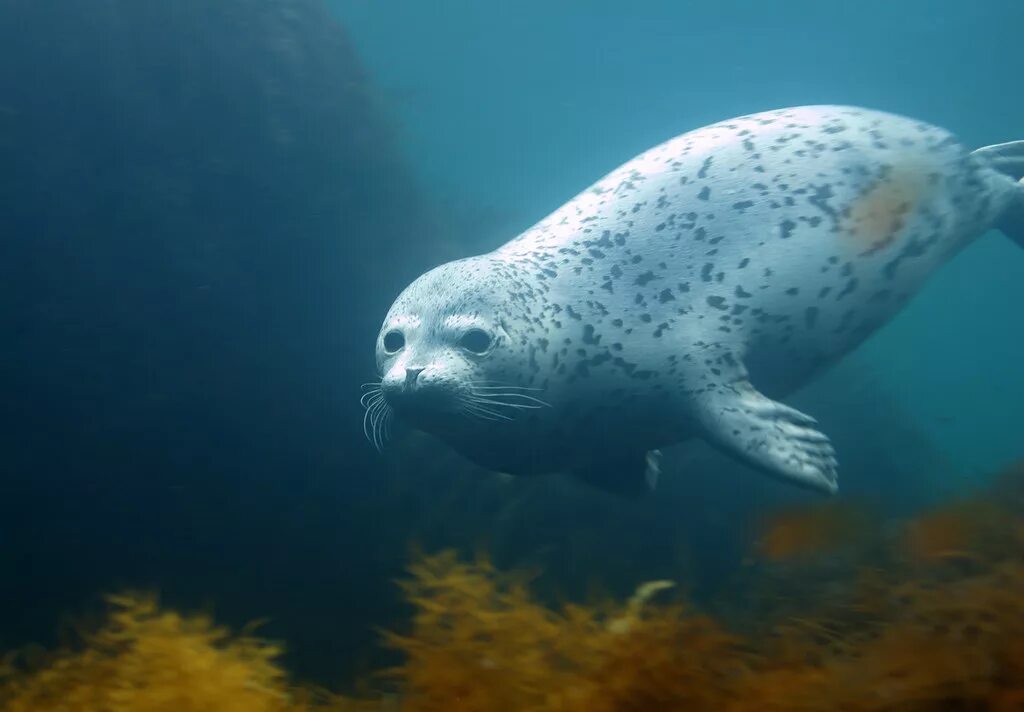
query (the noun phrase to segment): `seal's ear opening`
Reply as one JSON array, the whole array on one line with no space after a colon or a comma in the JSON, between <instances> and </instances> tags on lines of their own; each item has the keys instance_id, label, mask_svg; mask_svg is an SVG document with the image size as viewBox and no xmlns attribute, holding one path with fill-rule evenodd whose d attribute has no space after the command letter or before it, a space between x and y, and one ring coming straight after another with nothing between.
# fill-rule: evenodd
<instances>
[{"instance_id":1,"label":"seal's ear opening","mask_svg":"<svg viewBox=\"0 0 1024 712\"><path fill-rule=\"evenodd\" d=\"M498 334L500 338L509 339L509 333L505 319L498 319Z\"/></svg>"}]
</instances>

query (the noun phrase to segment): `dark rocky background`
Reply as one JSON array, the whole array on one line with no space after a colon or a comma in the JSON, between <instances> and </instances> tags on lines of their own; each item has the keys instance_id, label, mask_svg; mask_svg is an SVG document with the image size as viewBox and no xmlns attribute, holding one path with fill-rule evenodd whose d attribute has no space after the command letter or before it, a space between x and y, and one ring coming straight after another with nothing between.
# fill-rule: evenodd
<instances>
[{"instance_id":1,"label":"dark rocky background","mask_svg":"<svg viewBox=\"0 0 1024 712\"><path fill-rule=\"evenodd\" d=\"M449 453L413 436L381 457L362 440L359 385L373 376L372 345L381 317L397 292L424 269L465 252L463 245L505 240L500 221L451 219L409 175L388 116L340 26L317 0L0 0L0 536L0 649L53 640L64 615L85 616L101 594L126 587L159 589L171 605L208 606L228 624L269 616L265 633L288 641L291 667L303 677L339 684L379 660L374 626L400 625L404 611L391 580L404 566L410 543L489 548L502 564L535 567L548 594L581 596L595 583L621 593L645 578L676 578L705 598L723 591L745 548L753 513L772 503L801 497L695 448L674 457L658 496L626 503L555 478L510 482L474 471ZM885 493L896 507L916 499L917 473L943 468L892 406L878 407L869 379L828 414L829 403L814 405L847 455L845 475L862 496ZM885 458L896 443L906 458Z\"/></svg>"},{"instance_id":2,"label":"dark rocky background","mask_svg":"<svg viewBox=\"0 0 1024 712\"><path fill-rule=\"evenodd\" d=\"M359 543L372 534L353 512L366 491L382 486L368 471L378 461L362 441L358 385L372 375L372 355L367 348L395 291L438 254L438 231L396 152L392 132L341 28L319 3L263 0L3 0L0 4L0 377L0 453L0 569L3 573L1 639L12 645L54 630L58 612L79 610L87 595L123 585L157 585L172 596L215 601L237 619L287 610L279 629L312 655L333 653L360 637L380 598L360 591L348 602L353 577L382 589L393 566ZM297 589L331 590L295 606ZM299 615L331 623L303 629ZM336 613L359 606L361 616Z\"/></svg>"}]
</instances>

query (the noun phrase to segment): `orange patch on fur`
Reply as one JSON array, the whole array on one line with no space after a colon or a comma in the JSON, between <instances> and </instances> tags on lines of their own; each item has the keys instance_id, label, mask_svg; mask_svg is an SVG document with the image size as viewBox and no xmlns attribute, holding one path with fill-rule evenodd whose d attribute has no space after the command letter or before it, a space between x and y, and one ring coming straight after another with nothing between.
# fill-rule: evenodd
<instances>
[{"instance_id":1,"label":"orange patch on fur","mask_svg":"<svg viewBox=\"0 0 1024 712\"><path fill-rule=\"evenodd\" d=\"M898 166L884 176L875 181L861 197L849 207L841 226L848 234L866 246L865 254L870 254L884 249L894 243L915 210L924 193L926 172L910 166Z\"/></svg>"}]
</instances>

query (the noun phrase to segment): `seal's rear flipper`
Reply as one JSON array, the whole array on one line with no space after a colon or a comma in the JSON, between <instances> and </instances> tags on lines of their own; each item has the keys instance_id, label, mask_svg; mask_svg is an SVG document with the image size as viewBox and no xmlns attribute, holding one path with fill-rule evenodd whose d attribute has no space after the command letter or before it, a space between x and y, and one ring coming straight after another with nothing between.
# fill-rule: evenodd
<instances>
[{"instance_id":1,"label":"seal's rear flipper","mask_svg":"<svg viewBox=\"0 0 1024 712\"><path fill-rule=\"evenodd\" d=\"M1015 141L976 149L973 154L981 159L989 166L1016 181L1017 197L996 223L996 227L1024 248L1024 141Z\"/></svg>"},{"instance_id":2,"label":"seal's rear flipper","mask_svg":"<svg viewBox=\"0 0 1024 712\"><path fill-rule=\"evenodd\" d=\"M1024 177L1018 181L1018 196L1007 211L1000 219L997 225L1000 230L1022 247L1024 247Z\"/></svg>"},{"instance_id":3,"label":"seal's rear flipper","mask_svg":"<svg viewBox=\"0 0 1024 712\"><path fill-rule=\"evenodd\" d=\"M661 453L658 449L643 454L636 452L609 453L573 470L572 474L593 487L622 496L637 497L655 489L660 472Z\"/></svg>"},{"instance_id":4,"label":"seal's rear flipper","mask_svg":"<svg viewBox=\"0 0 1024 712\"><path fill-rule=\"evenodd\" d=\"M745 378L741 380L708 384L699 398L695 413L710 443L766 473L802 487L833 495L837 491L838 467L834 450L828 438L813 427L817 423L814 419L790 407L769 399L756 390Z\"/></svg>"}]
</instances>

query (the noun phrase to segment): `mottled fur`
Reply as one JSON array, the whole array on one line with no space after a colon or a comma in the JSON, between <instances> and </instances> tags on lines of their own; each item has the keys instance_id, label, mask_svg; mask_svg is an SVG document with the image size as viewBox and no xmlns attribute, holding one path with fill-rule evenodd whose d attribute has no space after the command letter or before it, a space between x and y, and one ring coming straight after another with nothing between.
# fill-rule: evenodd
<instances>
[{"instance_id":1,"label":"mottled fur","mask_svg":"<svg viewBox=\"0 0 1024 712\"><path fill-rule=\"evenodd\" d=\"M486 468L521 474L568 470L599 486L623 492L641 491L650 469L648 451L698 436L768 473L825 492L835 491L838 472L831 444L809 417L776 401L846 353L895 314L947 258L1021 205L1022 186L983 151L973 155L944 130L913 120L860 108L821 106L778 110L729 120L679 136L636 157L494 252L440 266L417 279L393 304L382 329L377 353L385 401L415 426L434 433ZM474 418L459 406L482 384L533 389L550 407L509 411L513 419ZM468 351L458 341L469 328L484 330L491 340L485 354ZM382 339L400 331L403 348L388 354Z\"/></svg>"}]
</instances>

